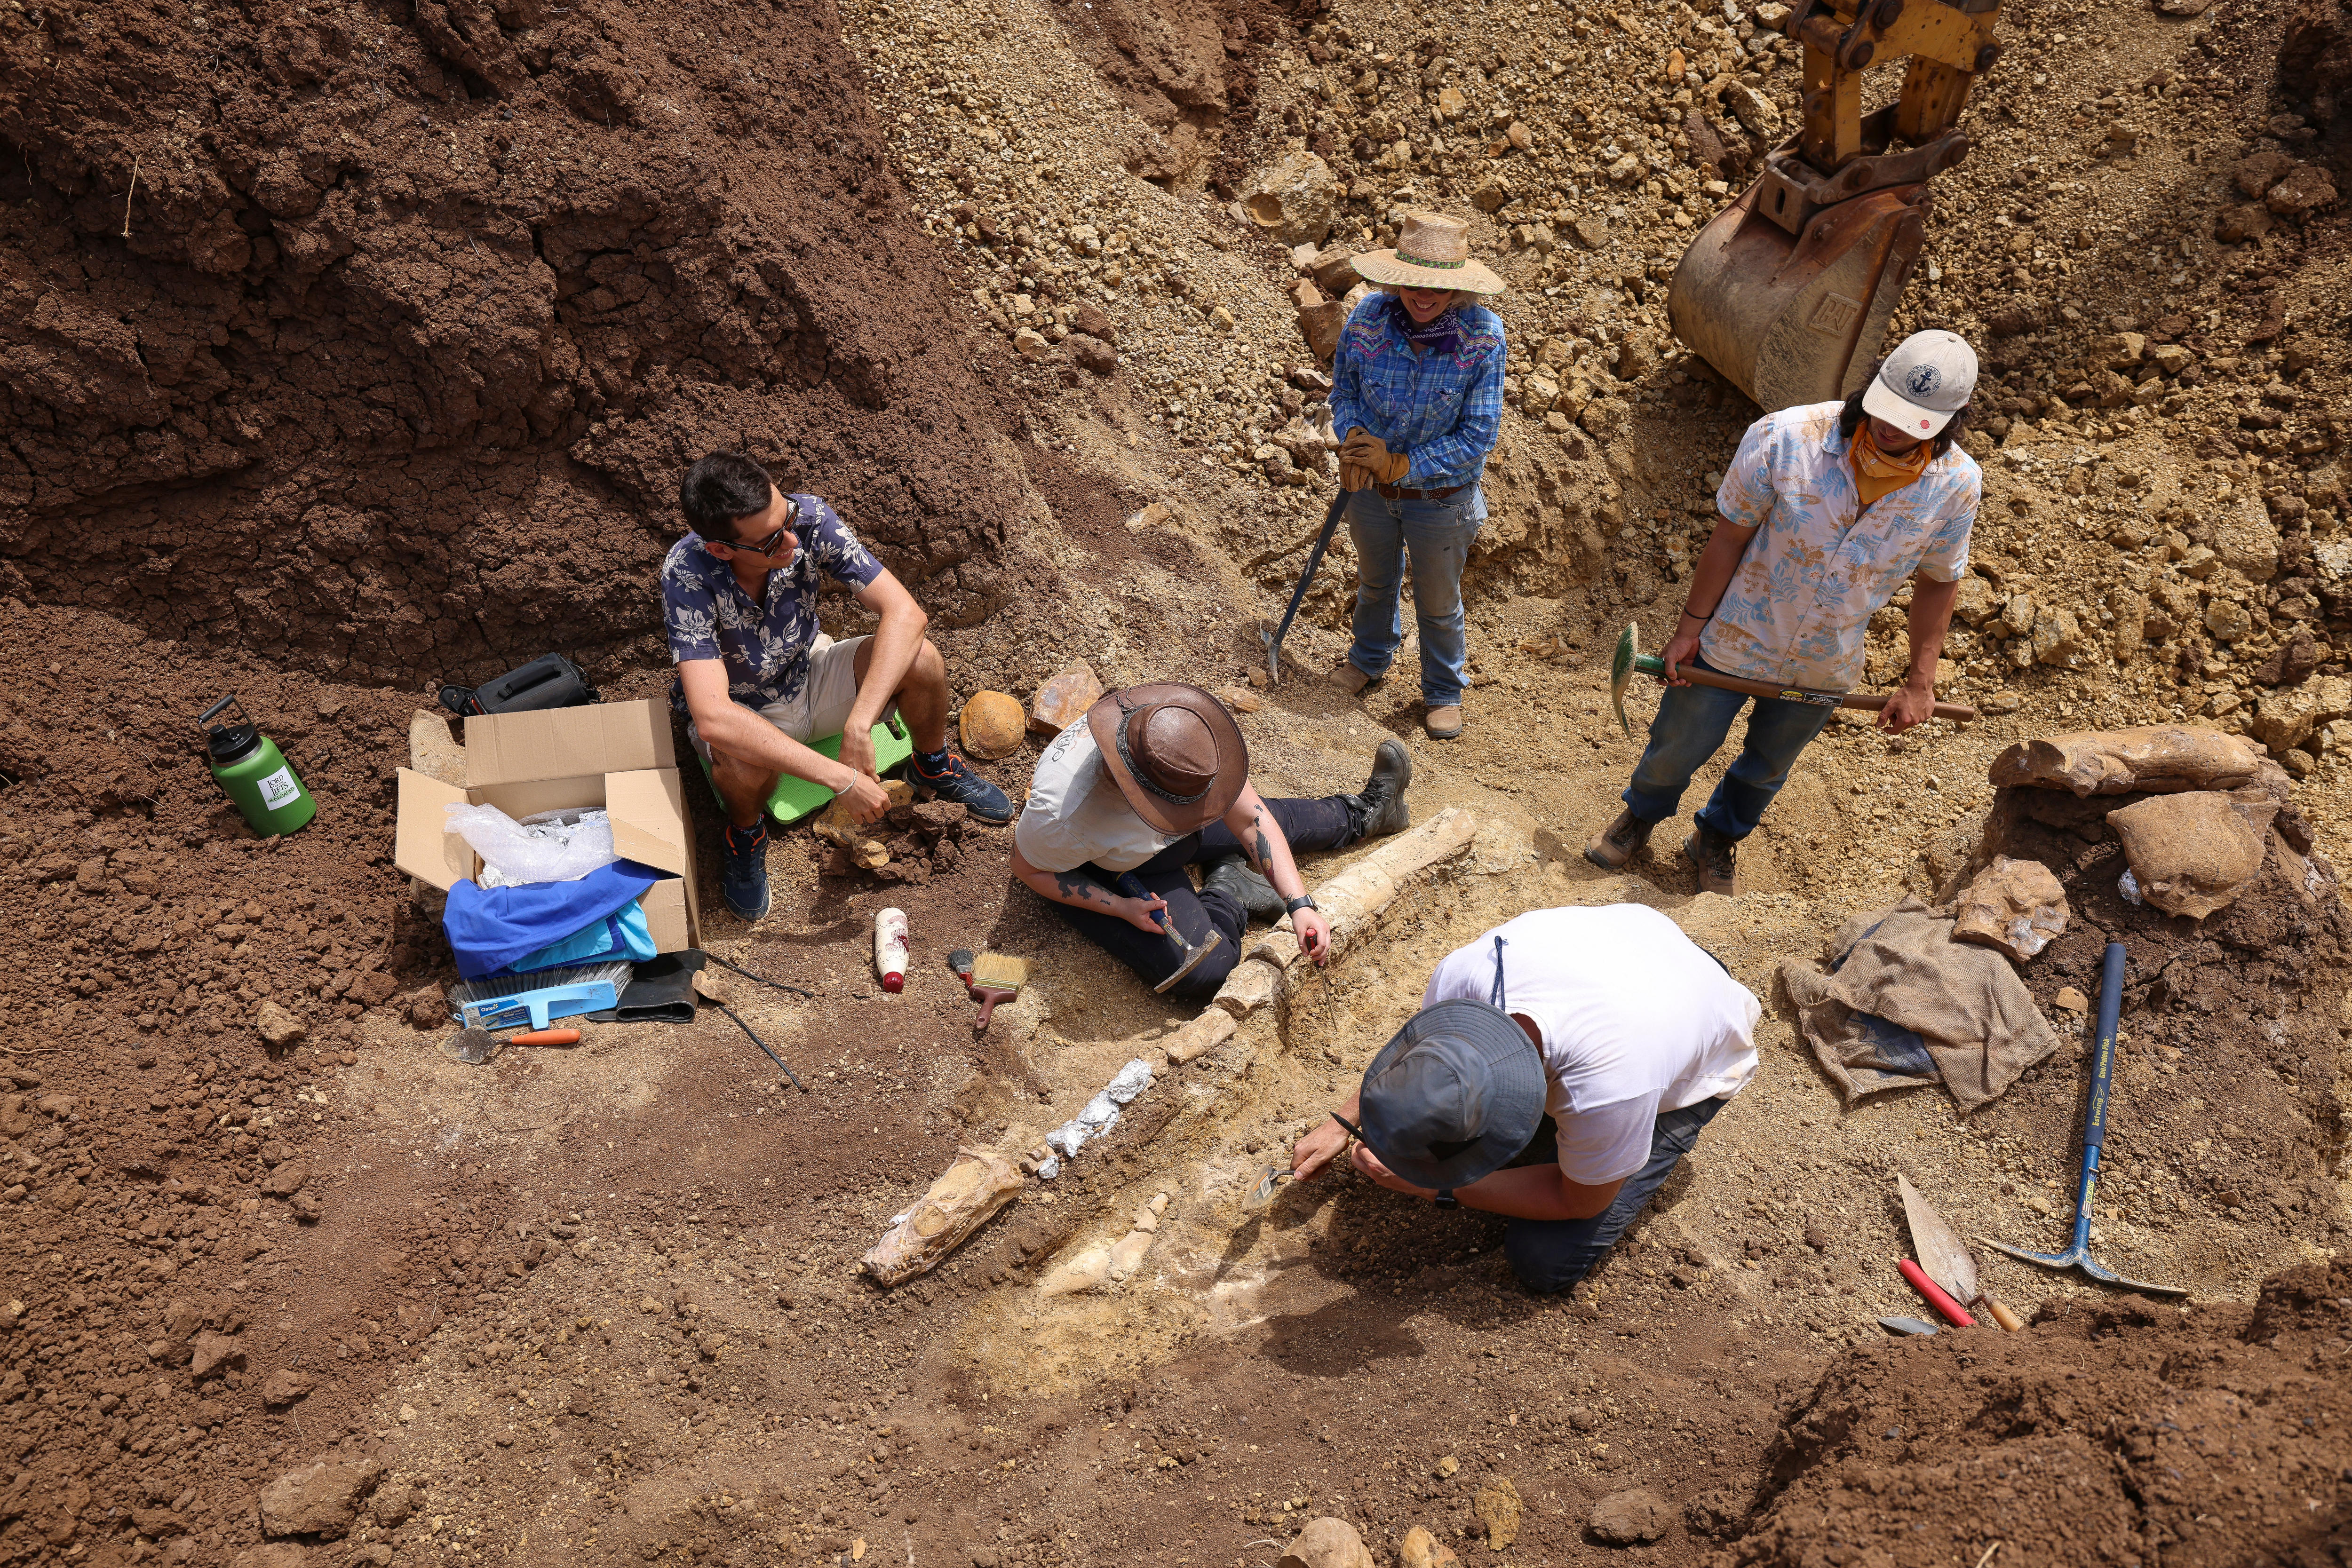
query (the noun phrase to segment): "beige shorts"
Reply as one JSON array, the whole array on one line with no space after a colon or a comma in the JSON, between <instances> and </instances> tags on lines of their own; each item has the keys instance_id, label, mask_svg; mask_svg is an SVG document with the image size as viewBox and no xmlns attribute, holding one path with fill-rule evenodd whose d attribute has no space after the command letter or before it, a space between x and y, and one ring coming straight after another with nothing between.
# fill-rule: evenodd
<instances>
[{"instance_id":1,"label":"beige shorts","mask_svg":"<svg viewBox=\"0 0 2352 1568\"><path fill-rule=\"evenodd\" d=\"M820 632L811 653L807 675L798 698L766 705L756 711L788 737L803 744L843 732L857 696L856 656L867 637L837 642ZM709 762L713 753L690 722L688 736L698 756Z\"/></svg>"}]
</instances>

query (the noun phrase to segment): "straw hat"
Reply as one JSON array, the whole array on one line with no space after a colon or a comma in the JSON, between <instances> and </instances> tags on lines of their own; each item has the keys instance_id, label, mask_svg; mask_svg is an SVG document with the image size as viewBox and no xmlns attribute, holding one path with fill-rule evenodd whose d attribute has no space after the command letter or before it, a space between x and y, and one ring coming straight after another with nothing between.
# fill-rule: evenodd
<instances>
[{"instance_id":1,"label":"straw hat","mask_svg":"<svg viewBox=\"0 0 2352 1568\"><path fill-rule=\"evenodd\" d=\"M1503 278L1469 255L1466 221L1432 213L1407 214L1397 246L1356 256L1352 263L1359 275L1372 283L1410 287L1457 289L1480 294L1498 293L1508 287Z\"/></svg>"}]
</instances>

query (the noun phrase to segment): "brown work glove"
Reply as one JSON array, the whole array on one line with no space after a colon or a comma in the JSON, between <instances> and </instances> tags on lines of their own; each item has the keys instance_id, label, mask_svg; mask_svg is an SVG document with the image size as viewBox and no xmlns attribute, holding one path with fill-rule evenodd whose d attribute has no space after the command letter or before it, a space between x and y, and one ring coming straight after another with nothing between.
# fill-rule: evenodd
<instances>
[{"instance_id":1,"label":"brown work glove","mask_svg":"<svg viewBox=\"0 0 2352 1568\"><path fill-rule=\"evenodd\" d=\"M1339 465L1339 481L1344 491L1354 492L1363 490L1375 482L1371 470L1343 460Z\"/></svg>"},{"instance_id":2,"label":"brown work glove","mask_svg":"<svg viewBox=\"0 0 2352 1568\"><path fill-rule=\"evenodd\" d=\"M1391 485L1399 484L1410 472L1410 458L1402 454L1392 454L1380 438L1359 428L1351 431L1340 450L1341 462L1369 472L1378 482Z\"/></svg>"}]
</instances>

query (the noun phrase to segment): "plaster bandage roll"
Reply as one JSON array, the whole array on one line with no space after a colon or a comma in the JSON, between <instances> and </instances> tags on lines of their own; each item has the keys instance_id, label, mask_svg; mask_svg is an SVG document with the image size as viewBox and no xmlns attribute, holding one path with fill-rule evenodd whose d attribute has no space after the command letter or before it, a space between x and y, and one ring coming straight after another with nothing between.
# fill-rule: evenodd
<instances>
[{"instance_id":1,"label":"plaster bandage roll","mask_svg":"<svg viewBox=\"0 0 2352 1568\"><path fill-rule=\"evenodd\" d=\"M877 912L875 917L873 943L875 966L885 991L894 995L902 992L908 959L908 920L904 911L888 906Z\"/></svg>"}]
</instances>

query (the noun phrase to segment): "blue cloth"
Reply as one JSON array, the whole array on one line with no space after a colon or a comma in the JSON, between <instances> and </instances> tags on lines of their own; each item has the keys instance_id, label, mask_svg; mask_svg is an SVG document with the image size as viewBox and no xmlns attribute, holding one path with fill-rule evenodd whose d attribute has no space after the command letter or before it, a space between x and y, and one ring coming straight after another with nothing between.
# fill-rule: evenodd
<instances>
[{"instance_id":1,"label":"blue cloth","mask_svg":"<svg viewBox=\"0 0 2352 1568\"><path fill-rule=\"evenodd\" d=\"M1753 702L1743 747L1696 821L1710 831L1737 841L1753 831L1769 804L1785 782L1798 755L1826 724L1833 708L1778 698L1751 698L1744 694L1696 685L1666 687L1645 750L1622 799L1636 818L1650 823L1674 816L1691 776L1718 750L1741 706ZM1694 661L1700 668L1714 668L1704 658Z\"/></svg>"},{"instance_id":2,"label":"blue cloth","mask_svg":"<svg viewBox=\"0 0 2352 1568\"><path fill-rule=\"evenodd\" d=\"M1429 707L1458 705L1466 683L1466 635L1460 584L1471 545L1486 514L1481 489L1475 486L1437 502L1384 498L1370 487L1350 494L1346 513L1360 567L1349 662L1374 678L1385 674L1402 640L1402 591L1405 562L1410 557L1418 635L1423 701Z\"/></svg>"},{"instance_id":3,"label":"blue cloth","mask_svg":"<svg viewBox=\"0 0 2352 1568\"><path fill-rule=\"evenodd\" d=\"M811 495L793 495L801 510L793 532L799 547L790 566L770 571L763 588L764 603L755 601L743 589L731 566L703 549L701 536L690 531L670 549L660 570L667 634L674 662L723 659L733 700L755 709L798 697L805 683L818 631L818 591L827 577L858 591L874 581L885 569L824 501ZM680 716L688 712L681 684L674 681L671 703Z\"/></svg>"},{"instance_id":4,"label":"blue cloth","mask_svg":"<svg viewBox=\"0 0 2352 1568\"><path fill-rule=\"evenodd\" d=\"M462 978L482 979L616 913L640 896L667 873L624 859L604 866L576 881L484 889L467 878L451 886L443 923Z\"/></svg>"},{"instance_id":5,"label":"blue cloth","mask_svg":"<svg viewBox=\"0 0 2352 1568\"><path fill-rule=\"evenodd\" d=\"M1343 330L1335 356L1330 403L1336 437L1343 440L1359 426L1412 460L1404 488L1438 489L1476 482L1500 431L1507 350L1504 324L1496 314L1478 305L1459 305L1431 324L1454 320L1455 346L1449 350L1419 348L1408 336L1410 322L1400 299L1376 293L1359 304Z\"/></svg>"},{"instance_id":6,"label":"blue cloth","mask_svg":"<svg viewBox=\"0 0 2352 1568\"><path fill-rule=\"evenodd\" d=\"M640 963L658 956L642 905L633 901L618 912L587 925L570 936L528 955L507 967L507 973L523 974L596 961L627 960Z\"/></svg>"},{"instance_id":7,"label":"blue cloth","mask_svg":"<svg viewBox=\"0 0 2352 1568\"><path fill-rule=\"evenodd\" d=\"M1513 1218L1506 1229L1505 1252L1520 1281L1533 1291L1553 1293L1573 1289L1616 1243L1681 1160L1695 1145L1700 1132L1728 1102L1723 1098L1714 1098L1656 1116L1649 1158L1643 1167L1624 1182L1610 1207L1597 1217L1549 1222Z\"/></svg>"}]
</instances>

